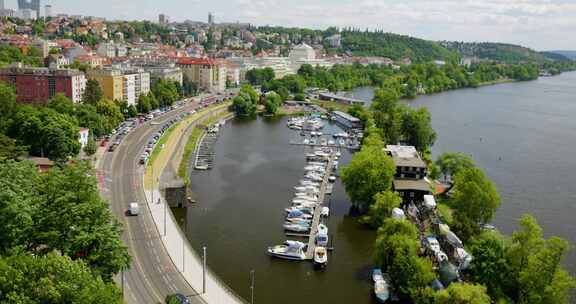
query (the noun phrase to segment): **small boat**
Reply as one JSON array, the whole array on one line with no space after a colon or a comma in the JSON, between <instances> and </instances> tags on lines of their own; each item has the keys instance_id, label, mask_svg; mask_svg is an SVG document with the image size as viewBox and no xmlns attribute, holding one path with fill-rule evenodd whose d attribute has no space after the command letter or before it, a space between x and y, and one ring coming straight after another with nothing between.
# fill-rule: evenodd
<instances>
[{"instance_id":1,"label":"small boat","mask_svg":"<svg viewBox=\"0 0 576 304\"><path fill-rule=\"evenodd\" d=\"M304 224L309 224L313 221L309 219L294 218L290 218L292 219L286 219L286 223Z\"/></svg>"},{"instance_id":2,"label":"small boat","mask_svg":"<svg viewBox=\"0 0 576 304\"><path fill-rule=\"evenodd\" d=\"M295 207L290 207L285 209L285 211L288 213L295 211L300 211L305 214L310 214L310 215L314 213L314 209L313 208L301 207L303 208Z\"/></svg>"},{"instance_id":3,"label":"small boat","mask_svg":"<svg viewBox=\"0 0 576 304\"><path fill-rule=\"evenodd\" d=\"M314 251L314 265L318 268L323 268L326 266L327 262L327 249L324 247L316 247Z\"/></svg>"},{"instance_id":4,"label":"small boat","mask_svg":"<svg viewBox=\"0 0 576 304\"><path fill-rule=\"evenodd\" d=\"M307 232L310 230L310 226L298 224L291 223L287 223L283 225L283 227L286 231L295 232Z\"/></svg>"},{"instance_id":5,"label":"small boat","mask_svg":"<svg viewBox=\"0 0 576 304\"><path fill-rule=\"evenodd\" d=\"M385 279L380 268L377 268L373 269L372 277L374 282L374 294L378 303L384 303L389 300L390 296L389 284Z\"/></svg>"},{"instance_id":6,"label":"small boat","mask_svg":"<svg viewBox=\"0 0 576 304\"><path fill-rule=\"evenodd\" d=\"M330 182L335 182L336 180L336 176L330 176L329 179Z\"/></svg>"},{"instance_id":7,"label":"small boat","mask_svg":"<svg viewBox=\"0 0 576 304\"><path fill-rule=\"evenodd\" d=\"M304 139L303 143L304 145L308 145L310 142L310 140L308 139Z\"/></svg>"},{"instance_id":8,"label":"small boat","mask_svg":"<svg viewBox=\"0 0 576 304\"><path fill-rule=\"evenodd\" d=\"M335 141L331 139L332 140L328 140L328 145L333 146L337 143Z\"/></svg>"},{"instance_id":9,"label":"small boat","mask_svg":"<svg viewBox=\"0 0 576 304\"><path fill-rule=\"evenodd\" d=\"M328 228L327 226L323 224L319 224L318 227L318 232L316 233L321 234L329 235L328 234Z\"/></svg>"},{"instance_id":10,"label":"small boat","mask_svg":"<svg viewBox=\"0 0 576 304\"><path fill-rule=\"evenodd\" d=\"M267 251L269 255L279 258L283 259L292 260L296 260L300 261L306 259L306 256L304 252L304 247L300 244L294 242L289 244L284 245L280 245L269 247Z\"/></svg>"},{"instance_id":11,"label":"small boat","mask_svg":"<svg viewBox=\"0 0 576 304\"><path fill-rule=\"evenodd\" d=\"M321 214L322 217L329 217L330 211L329 207L322 207Z\"/></svg>"},{"instance_id":12,"label":"small boat","mask_svg":"<svg viewBox=\"0 0 576 304\"><path fill-rule=\"evenodd\" d=\"M299 218L308 219L312 219L313 217L312 215L306 214L301 211L297 210L291 212L285 217L288 218Z\"/></svg>"}]
</instances>

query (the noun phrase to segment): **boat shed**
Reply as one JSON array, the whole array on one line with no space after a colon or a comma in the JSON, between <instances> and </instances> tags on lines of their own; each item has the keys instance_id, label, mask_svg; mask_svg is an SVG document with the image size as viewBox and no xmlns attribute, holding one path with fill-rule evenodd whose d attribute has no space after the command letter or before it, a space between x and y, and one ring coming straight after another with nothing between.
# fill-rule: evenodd
<instances>
[{"instance_id":1,"label":"boat shed","mask_svg":"<svg viewBox=\"0 0 576 304\"><path fill-rule=\"evenodd\" d=\"M417 202L421 202L424 200L424 196L431 194L431 186L425 179L413 180L399 179L395 179L393 183L394 190L399 193L402 198L404 203Z\"/></svg>"},{"instance_id":2,"label":"boat shed","mask_svg":"<svg viewBox=\"0 0 576 304\"><path fill-rule=\"evenodd\" d=\"M414 146L390 145L385 146L385 151L392 157L396 167L396 172L395 177L402 179L406 178L415 179L422 179L426 176L427 172L427 166Z\"/></svg>"},{"instance_id":3,"label":"boat shed","mask_svg":"<svg viewBox=\"0 0 576 304\"><path fill-rule=\"evenodd\" d=\"M341 96L328 93L320 93L318 97L321 101L322 100L332 101L348 105L362 105L362 107L365 103L365 101L357 99Z\"/></svg>"},{"instance_id":4,"label":"boat shed","mask_svg":"<svg viewBox=\"0 0 576 304\"><path fill-rule=\"evenodd\" d=\"M339 111L335 111L331 113L336 120L336 122L337 122L343 126L348 129L361 129L363 128L363 124L361 120L347 113Z\"/></svg>"}]
</instances>

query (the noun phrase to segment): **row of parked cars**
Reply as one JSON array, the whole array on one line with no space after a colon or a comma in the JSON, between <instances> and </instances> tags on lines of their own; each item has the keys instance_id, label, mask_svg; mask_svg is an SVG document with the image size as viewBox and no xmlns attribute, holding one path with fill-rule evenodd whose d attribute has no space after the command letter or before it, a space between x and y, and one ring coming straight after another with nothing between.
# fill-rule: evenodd
<instances>
[{"instance_id":1,"label":"row of parked cars","mask_svg":"<svg viewBox=\"0 0 576 304\"><path fill-rule=\"evenodd\" d=\"M176 118L172 119L164 124L161 129L152 136L149 140L143 152L140 157L139 163L143 165L147 164L150 157L161 136L171 127L177 122L185 118L191 114L191 112L186 112L181 114Z\"/></svg>"}]
</instances>

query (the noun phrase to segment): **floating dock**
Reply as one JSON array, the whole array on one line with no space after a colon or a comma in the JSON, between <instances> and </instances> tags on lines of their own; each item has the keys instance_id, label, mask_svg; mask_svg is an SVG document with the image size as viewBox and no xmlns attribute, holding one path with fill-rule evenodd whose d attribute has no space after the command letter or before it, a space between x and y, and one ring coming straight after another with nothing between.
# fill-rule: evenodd
<instances>
[{"instance_id":1,"label":"floating dock","mask_svg":"<svg viewBox=\"0 0 576 304\"><path fill-rule=\"evenodd\" d=\"M308 235L308 244L306 254L306 259L310 260L314 260L314 252L316 247L315 238L321 218L322 207L324 206L324 201L327 189L330 184L329 179L331 175L333 167L334 155L333 153L329 159L326 169L325 175L319 190L319 194L318 199L319 204L314 210L313 219L310 232Z\"/></svg>"},{"instance_id":2,"label":"floating dock","mask_svg":"<svg viewBox=\"0 0 576 304\"><path fill-rule=\"evenodd\" d=\"M215 153L214 146L218 138L218 132L214 132L210 130L204 134L200 140L200 143L196 153L195 166L193 167L197 170L210 170L213 166Z\"/></svg>"}]
</instances>

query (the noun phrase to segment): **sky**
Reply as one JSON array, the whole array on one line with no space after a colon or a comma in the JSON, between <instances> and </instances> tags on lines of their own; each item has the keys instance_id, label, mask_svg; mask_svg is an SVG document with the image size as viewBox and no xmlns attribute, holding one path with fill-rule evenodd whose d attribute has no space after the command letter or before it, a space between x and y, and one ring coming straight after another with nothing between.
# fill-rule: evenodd
<instances>
[{"instance_id":1,"label":"sky","mask_svg":"<svg viewBox=\"0 0 576 304\"><path fill-rule=\"evenodd\" d=\"M323 29L329 26L367 28L408 35L431 40L476 41L504 42L523 45L539 50L548 50L561 49L576 50L576 0L160 0L49 0L54 13L61 13L87 15L126 20L157 20L159 13L167 14L173 21L193 20L206 22L208 12L214 12L217 22L246 22L256 25L277 25ZM16 0L5 0L6 6L16 8Z\"/></svg>"}]
</instances>

